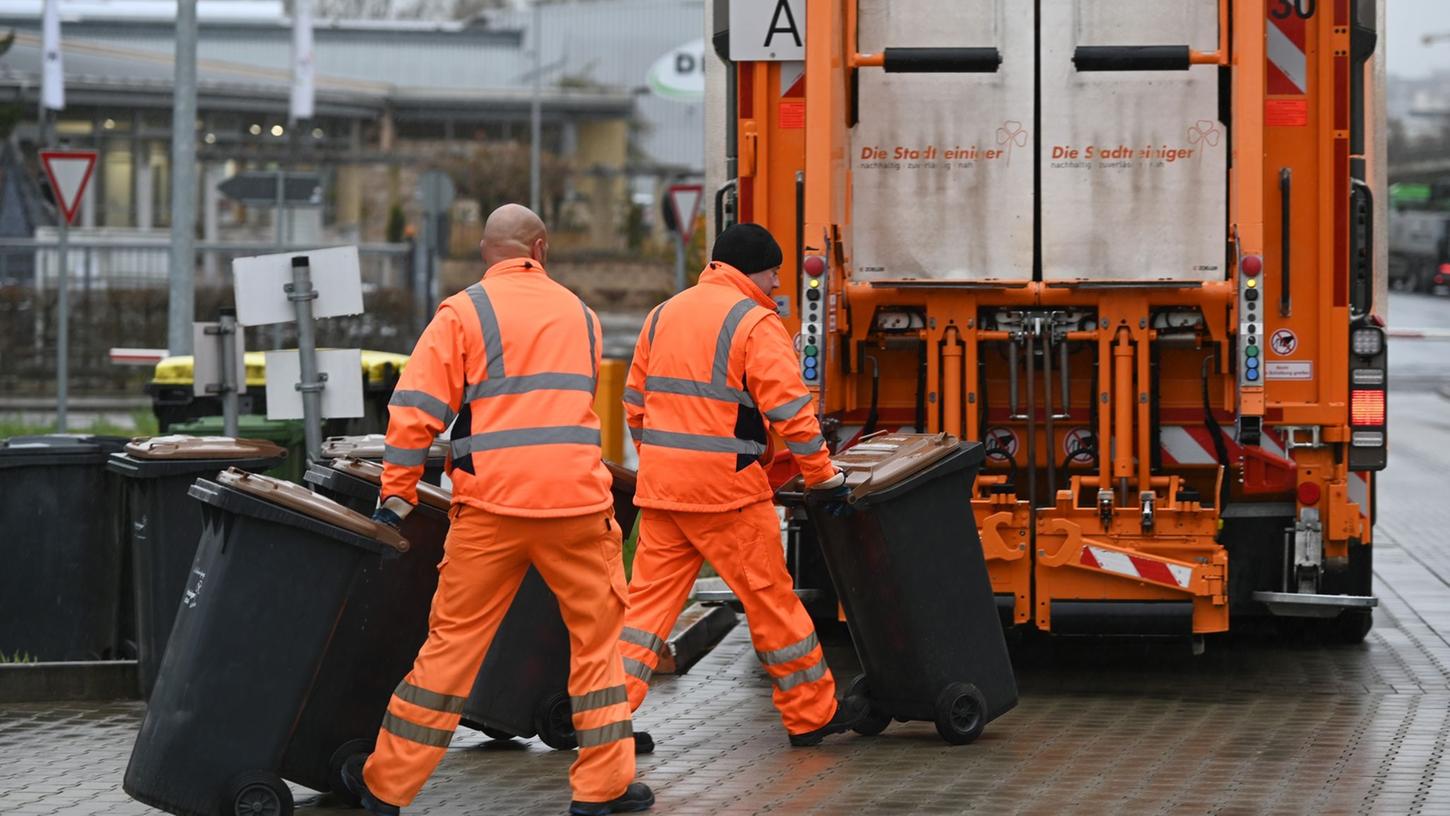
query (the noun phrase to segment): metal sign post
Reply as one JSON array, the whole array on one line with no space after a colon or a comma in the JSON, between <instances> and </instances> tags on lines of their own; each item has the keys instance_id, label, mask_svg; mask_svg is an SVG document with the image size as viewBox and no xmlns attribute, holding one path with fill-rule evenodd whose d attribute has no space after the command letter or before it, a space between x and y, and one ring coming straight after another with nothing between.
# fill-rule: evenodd
<instances>
[{"instance_id":1,"label":"metal sign post","mask_svg":"<svg viewBox=\"0 0 1450 816\"><path fill-rule=\"evenodd\" d=\"M308 257L303 255L292 258L292 282L285 287L288 298L295 306L297 327L300 380L295 388L302 394L305 442L309 463L320 459L322 437L321 430L321 393L325 386L325 379L318 376L312 301L318 296L312 285Z\"/></svg>"},{"instance_id":2,"label":"metal sign post","mask_svg":"<svg viewBox=\"0 0 1450 816\"><path fill-rule=\"evenodd\" d=\"M222 401L224 434L236 438L239 434L238 422L240 393L246 390L244 356L235 309L220 309L218 323L193 323L194 349L193 371L194 391L197 395L218 395Z\"/></svg>"},{"instance_id":3,"label":"metal sign post","mask_svg":"<svg viewBox=\"0 0 1450 816\"><path fill-rule=\"evenodd\" d=\"M69 346L68 228L77 213L81 199L97 159L97 151L81 150L45 150L40 152L40 158L49 180L61 217L57 220L58 240L57 244L58 286L56 356L57 364L57 431L66 432L68 423L68 360Z\"/></svg>"}]
</instances>

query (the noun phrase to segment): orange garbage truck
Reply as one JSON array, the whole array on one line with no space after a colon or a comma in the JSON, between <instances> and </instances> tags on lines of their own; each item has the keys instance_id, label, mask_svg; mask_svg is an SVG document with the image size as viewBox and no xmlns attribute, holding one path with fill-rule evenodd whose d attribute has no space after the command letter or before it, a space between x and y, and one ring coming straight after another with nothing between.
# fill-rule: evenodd
<instances>
[{"instance_id":1,"label":"orange garbage truck","mask_svg":"<svg viewBox=\"0 0 1450 816\"><path fill-rule=\"evenodd\" d=\"M802 372L836 451L883 430L912 429L983 441L989 456L971 502L1003 623L1060 634L1182 636L1193 644L1250 617L1298 616L1338 640L1361 641L1372 626L1373 476L1387 463L1386 370L1381 7L1369 0L715 0L706 10L715 32L706 103L714 225L751 221L769 227L787 253L778 308L796 337ZM798 588L823 618L837 609L806 518L793 518L785 541Z\"/></svg>"}]
</instances>

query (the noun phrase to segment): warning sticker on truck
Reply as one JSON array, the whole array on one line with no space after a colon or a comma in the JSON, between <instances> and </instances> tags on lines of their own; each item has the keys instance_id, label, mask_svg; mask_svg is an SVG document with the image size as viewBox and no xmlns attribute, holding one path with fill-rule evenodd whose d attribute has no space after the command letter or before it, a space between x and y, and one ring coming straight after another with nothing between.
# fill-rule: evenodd
<instances>
[{"instance_id":1,"label":"warning sticker on truck","mask_svg":"<svg viewBox=\"0 0 1450 816\"><path fill-rule=\"evenodd\" d=\"M1313 361L1282 361L1280 362L1265 362L1265 379L1270 380L1313 380Z\"/></svg>"}]
</instances>

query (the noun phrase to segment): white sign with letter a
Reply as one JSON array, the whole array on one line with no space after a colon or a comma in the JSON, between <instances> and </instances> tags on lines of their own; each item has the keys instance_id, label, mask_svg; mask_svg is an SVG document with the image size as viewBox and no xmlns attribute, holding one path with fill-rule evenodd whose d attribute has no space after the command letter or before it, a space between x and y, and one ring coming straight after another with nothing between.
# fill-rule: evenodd
<instances>
[{"instance_id":1,"label":"white sign with letter a","mask_svg":"<svg viewBox=\"0 0 1450 816\"><path fill-rule=\"evenodd\" d=\"M729 12L730 37L729 41L730 59L735 62L754 61L804 61L805 17L806 0L733 0Z\"/></svg>"}]
</instances>

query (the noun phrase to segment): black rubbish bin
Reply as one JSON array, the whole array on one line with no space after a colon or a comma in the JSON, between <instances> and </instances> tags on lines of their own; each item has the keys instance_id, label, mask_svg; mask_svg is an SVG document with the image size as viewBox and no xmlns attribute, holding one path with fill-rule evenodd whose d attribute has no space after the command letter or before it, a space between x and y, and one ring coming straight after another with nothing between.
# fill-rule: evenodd
<instances>
[{"instance_id":1,"label":"black rubbish bin","mask_svg":"<svg viewBox=\"0 0 1450 816\"><path fill-rule=\"evenodd\" d=\"M381 462L385 451L385 434L367 434L363 435L327 437L322 444L320 457L324 462L339 458L348 458ZM440 437L430 447L429 454L424 465L423 482L432 485L443 485L442 477L448 453L447 441Z\"/></svg>"},{"instance_id":2,"label":"black rubbish bin","mask_svg":"<svg viewBox=\"0 0 1450 816\"><path fill-rule=\"evenodd\" d=\"M853 492L850 503L828 506L819 495L807 494L805 501L865 673L851 689L869 698L872 717L858 731L867 734L879 733L892 721L932 721L945 741L964 745L979 736L986 724L1012 708L1017 702L1016 685L971 506L975 475L984 458L983 447L947 435L893 434L861 442L835 458Z\"/></svg>"},{"instance_id":3,"label":"black rubbish bin","mask_svg":"<svg viewBox=\"0 0 1450 816\"><path fill-rule=\"evenodd\" d=\"M282 816L292 813L292 794L277 772L358 570L367 562L407 550L407 543L396 532L296 484L229 468L212 481L198 478L189 494L203 503L203 531L160 671L124 777L124 791L144 804L187 816L229 816L254 813Z\"/></svg>"},{"instance_id":4,"label":"black rubbish bin","mask_svg":"<svg viewBox=\"0 0 1450 816\"><path fill-rule=\"evenodd\" d=\"M449 524L450 493L431 484L418 484L419 505L404 520L401 533L411 546L399 558L366 562L358 573L309 697L281 764L282 777L318 790L330 790L352 800L339 775L341 763L354 753L370 753L393 691L410 669L427 635L430 610ZM319 493L359 513L371 515L378 501L383 467L375 462L344 457L311 466L303 478Z\"/></svg>"},{"instance_id":5,"label":"black rubbish bin","mask_svg":"<svg viewBox=\"0 0 1450 816\"><path fill-rule=\"evenodd\" d=\"M128 441L117 437L49 435L11 438L0 443L0 579L0 661L57 661L114 659L124 633L118 631L124 583L121 529L118 520L118 485L105 466L106 457Z\"/></svg>"},{"instance_id":6,"label":"black rubbish bin","mask_svg":"<svg viewBox=\"0 0 1450 816\"><path fill-rule=\"evenodd\" d=\"M121 475L124 536L128 538L132 573L132 598L134 615L139 680L143 697L150 696L202 532L202 507L187 494L197 476L213 476L230 466L257 473L276 467L286 458L286 450L265 440L169 435L136 440L108 458L107 469Z\"/></svg>"},{"instance_id":7,"label":"black rubbish bin","mask_svg":"<svg viewBox=\"0 0 1450 816\"><path fill-rule=\"evenodd\" d=\"M536 569L530 567L492 643L462 713L462 723L496 739L538 736L546 745L561 751L577 747L567 686L570 658L569 632L562 619L556 598ZM627 533L633 523L635 472L625 467L606 462L614 479L614 510L618 524ZM623 517L631 519L627 527Z\"/></svg>"}]
</instances>

